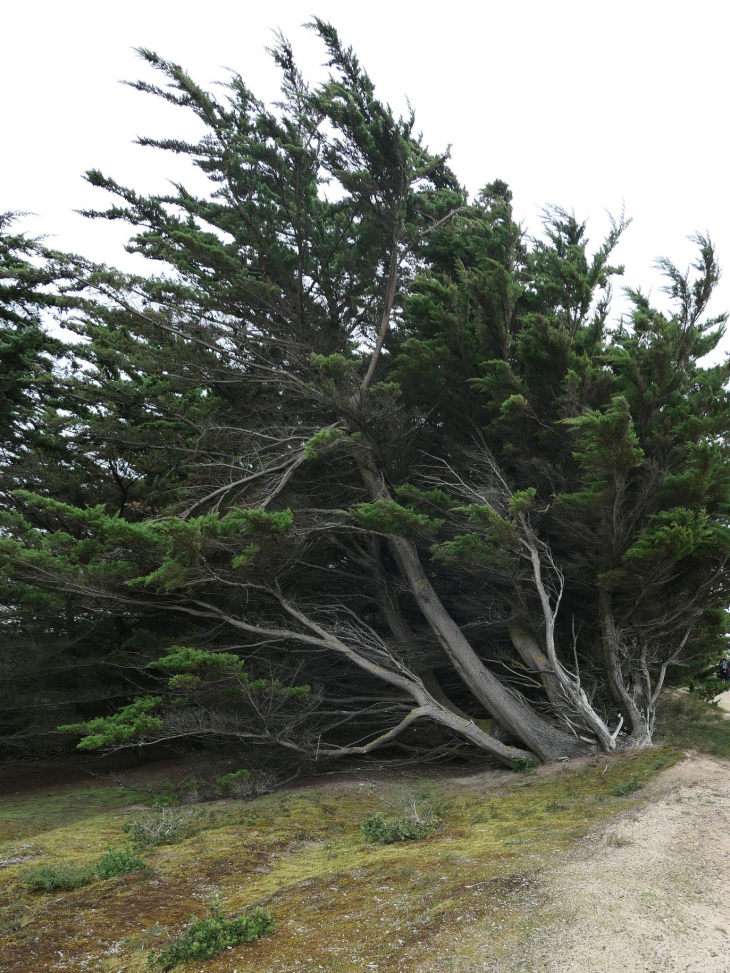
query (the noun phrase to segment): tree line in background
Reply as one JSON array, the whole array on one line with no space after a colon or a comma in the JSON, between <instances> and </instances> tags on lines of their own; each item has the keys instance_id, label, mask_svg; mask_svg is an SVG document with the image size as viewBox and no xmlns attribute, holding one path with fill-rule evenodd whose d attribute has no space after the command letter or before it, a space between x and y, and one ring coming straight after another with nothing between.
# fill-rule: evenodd
<instances>
[{"instance_id":1,"label":"tree line in background","mask_svg":"<svg viewBox=\"0 0 730 973\"><path fill-rule=\"evenodd\" d=\"M377 98L370 78L329 24L312 23L326 47L331 75L322 85L307 86L283 37L272 52L282 76L281 102L264 105L236 75L219 101L176 66L145 50L139 53L162 80L133 86L196 115L204 133L198 142L143 138L141 144L185 156L208 177L211 192L199 196L176 184L167 195L145 196L92 169L86 178L114 198L109 208L86 215L131 224L130 250L151 261L148 274L136 276L53 250L23 235L8 214L0 225L0 530L3 741L10 755L69 745L57 725L81 734L82 749L168 743L244 749L251 759L310 761L382 750L435 760L471 750L511 765L648 744L666 675L702 670L726 649L730 494L728 364L702 365L723 334L726 317L706 314L719 271L709 238L697 237L697 261L687 274L661 261L672 311L663 314L643 291L628 291L632 310L617 323L609 320L614 249L626 224L621 219L593 250L583 224L559 208L545 210L543 237L531 240L513 217L510 189L496 180L470 200L442 155L427 150L414 125Z\"/></svg>"}]
</instances>

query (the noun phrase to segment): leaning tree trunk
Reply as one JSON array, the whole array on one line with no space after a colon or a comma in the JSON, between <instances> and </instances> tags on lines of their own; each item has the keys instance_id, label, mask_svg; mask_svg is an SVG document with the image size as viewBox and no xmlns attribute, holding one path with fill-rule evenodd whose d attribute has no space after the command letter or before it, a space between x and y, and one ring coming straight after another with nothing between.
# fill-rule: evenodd
<instances>
[{"instance_id":1,"label":"leaning tree trunk","mask_svg":"<svg viewBox=\"0 0 730 973\"><path fill-rule=\"evenodd\" d=\"M621 667L620 636L615 624L611 594L603 589L599 591L599 604L602 640L605 668L611 693L623 716L628 734L628 745L645 746L652 744L652 733L655 720L656 695L645 701L643 711L639 708L634 697L627 689Z\"/></svg>"},{"instance_id":2,"label":"leaning tree trunk","mask_svg":"<svg viewBox=\"0 0 730 973\"><path fill-rule=\"evenodd\" d=\"M543 761L590 752L591 746L561 730L535 713L521 696L505 687L482 662L439 598L425 572L414 544L406 538L390 535L388 542L402 577L439 643L464 683L492 716L518 740ZM382 476L368 461L361 461L360 468L364 482L373 500L392 499Z\"/></svg>"}]
</instances>

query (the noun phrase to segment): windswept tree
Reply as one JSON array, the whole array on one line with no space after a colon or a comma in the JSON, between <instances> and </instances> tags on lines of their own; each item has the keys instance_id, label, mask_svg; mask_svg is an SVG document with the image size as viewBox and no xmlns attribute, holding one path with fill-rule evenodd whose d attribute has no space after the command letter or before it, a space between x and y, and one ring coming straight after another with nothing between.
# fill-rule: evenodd
<instances>
[{"instance_id":1,"label":"windswept tree","mask_svg":"<svg viewBox=\"0 0 730 973\"><path fill-rule=\"evenodd\" d=\"M78 613L117 621L119 670L136 673L136 690L117 712L72 725L90 748L189 738L280 746L306 757L333 757L397 745L420 753L468 744L508 765L648 743L667 669L723 650L727 596L728 366L702 367L722 334L725 319L705 316L718 271L710 241L698 237L699 261L686 275L665 261L673 312L661 314L637 291L628 319L609 325L611 258L624 221L591 253L584 225L560 209L546 211L544 238L531 241L514 221L508 186L494 181L471 203L449 168L447 156L427 150L411 116L399 118L377 98L370 78L330 25L313 22L328 51L331 76L315 89L305 83L283 38L272 52L283 78L281 103L264 106L235 75L222 102L197 86L180 67L140 51L165 81L134 86L197 115L207 132L197 143L143 138L144 145L188 156L210 179L210 194L142 195L93 170L87 178L116 198L111 208L87 215L130 222L131 248L158 264L158 273L136 278L78 260L54 259L77 283L63 298L67 324L79 334L80 373L57 380L72 408L67 434L86 459L116 475L74 501L37 488L13 490L0 542L11 590L62 596Z\"/></svg>"}]
</instances>

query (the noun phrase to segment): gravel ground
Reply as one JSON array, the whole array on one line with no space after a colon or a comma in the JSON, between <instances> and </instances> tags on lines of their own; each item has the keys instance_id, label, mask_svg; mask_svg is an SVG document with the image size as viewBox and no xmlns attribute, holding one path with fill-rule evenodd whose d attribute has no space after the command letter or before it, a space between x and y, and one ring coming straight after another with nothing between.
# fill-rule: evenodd
<instances>
[{"instance_id":1,"label":"gravel ground","mask_svg":"<svg viewBox=\"0 0 730 973\"><path fill-rule=\"evenodd\" d=\"M729 973L730 961L730 763L703 757L691 757L662 774L646 788L646 801L630 817L615 823L588 854L550 875L552 905L547 908L559 917L551 932L542 935L531 957L516 961L512 969L556 973Z\"/></svg>"}]
</instances>

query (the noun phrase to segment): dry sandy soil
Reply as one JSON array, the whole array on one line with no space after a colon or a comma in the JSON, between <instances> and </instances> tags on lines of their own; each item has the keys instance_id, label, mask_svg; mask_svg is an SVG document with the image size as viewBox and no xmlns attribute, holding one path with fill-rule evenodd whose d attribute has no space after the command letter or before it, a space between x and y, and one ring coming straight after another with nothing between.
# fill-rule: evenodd
<instances>
[{"instance_id":1,"label":"dry sandy soil","mask_svg":"<svg viewBox=\"0 0 730 973\"><path fill-rule=\"evenodd\" d=\"M630 818L619 822L597 841L594 852L560 870L554 877L551 892L554 906L565 915L555 932L522 967L554 973L730 973L730 762L693 756L670 769L646 787L646 801ZM719 705L730 719L730 692L720 697Z\"/></svg>"},{"instance_id":2,"label":"dry sandy soil","mask_svg":"<svg viewBox=\"0 0 730 973\"><path fill-rule=\"evenodd\" d=\"M729 973L730 963L730 763L695 757L674 766L647 788L646 801L630 818L619 822L596 844L594 852L554 873L552 897L564 916L553 935L536 950L535 956L522 967L553 973L675 973Z\"/></svg>"}]
</instances>

